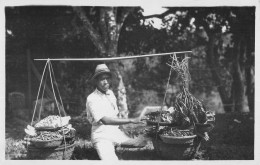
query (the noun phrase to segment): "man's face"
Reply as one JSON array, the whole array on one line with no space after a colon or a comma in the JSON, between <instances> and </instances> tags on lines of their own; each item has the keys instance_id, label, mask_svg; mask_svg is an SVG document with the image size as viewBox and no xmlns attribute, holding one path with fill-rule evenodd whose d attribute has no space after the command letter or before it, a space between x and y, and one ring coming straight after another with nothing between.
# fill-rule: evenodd
<instances>
[{"instance_id":1,"label":"man's face","mask_svg":"<svg viewBox=\"0 0 260 165\"><path fill-rule=\"evenodd\" d=\"M109 74L102 74L98 76L97 79L97 87L98 89L103 91L105 92L109 89L111 81L111 78Z\"/></svg>"}]
</instances>

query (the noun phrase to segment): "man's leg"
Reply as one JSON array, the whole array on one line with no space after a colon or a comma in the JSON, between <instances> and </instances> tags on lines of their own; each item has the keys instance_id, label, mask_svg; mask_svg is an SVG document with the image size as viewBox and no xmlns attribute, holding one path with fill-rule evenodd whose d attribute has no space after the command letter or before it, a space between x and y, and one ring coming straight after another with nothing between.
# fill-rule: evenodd
<instances>
[{"instance_id":1,"label":"man's leg","mask_svg":"<svg viewBox=\"0 0 260 165\"><path fill-rule=\"evenodd\" d=\"M141 136L139 136L135 138L129 138L128 140L124 141L121 142L121 146L123 147L134 148L141 148L147 145L147 141L145 137L140 135Z\"/></svg>"},{"instance_id":2,"label":"man's leg","mask_svg":"<svg viewBox=\"0 0 260 165\"><path fill-rule=\"evenodd\" d=\"M125 133L120 130L116 131L118 132L114 132L114 141L122 147L135 148L144 147L147 143L147 142L144 136L141 135L135 138L131 138L125 135Z\"/></svg>"},{"instance_id":3,"label":"man's leg","mask_svg":"<svg viewBox=\"0 0 260 165\"><path fill-rule=\"evenodd\" d=\"M115 148L113 144L113 142L106 140L100 140L100 141L94 144L94 145L101 160L114 161L118 160L118 158L115 152Z\"/></svg>"}]
</instances>

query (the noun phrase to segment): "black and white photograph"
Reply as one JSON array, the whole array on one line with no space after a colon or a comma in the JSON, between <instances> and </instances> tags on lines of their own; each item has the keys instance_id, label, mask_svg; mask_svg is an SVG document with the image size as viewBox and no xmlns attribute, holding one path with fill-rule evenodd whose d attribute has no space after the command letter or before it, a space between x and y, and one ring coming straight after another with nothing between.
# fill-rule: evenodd
<instances>
[{"instance_id":1,"label":"black and white photograph","mask_svg":"<svg viewBox=\"0 0 260 165\"><path fill-rule=\"evenodd\" d=\"M256 164L260 154L257 148L259 138L257 124L258 113L256 109L259 101L255 85L257 81L255 72L257 61L256 55L259 50L259 33L257 29L259 21L259 7L260 1L256 0L207 3L203 0L194 1L188 0L181 2L173 1L161 2L157 0L140 2L136 1L110 1L85 2L81 1L45 1L31 1L19 2L6 0L2 2L1 9L2 28L1 33L2 66L1 71L4 76L1 81L2 129L0 146L4 153L2 162L8 163L12 160L60 160L85 160L81 163L109 161L114 163L125 161L179 163L203 162L212 163L227 160L244 160L243 163Z\"/></svg>"}]
</instances>

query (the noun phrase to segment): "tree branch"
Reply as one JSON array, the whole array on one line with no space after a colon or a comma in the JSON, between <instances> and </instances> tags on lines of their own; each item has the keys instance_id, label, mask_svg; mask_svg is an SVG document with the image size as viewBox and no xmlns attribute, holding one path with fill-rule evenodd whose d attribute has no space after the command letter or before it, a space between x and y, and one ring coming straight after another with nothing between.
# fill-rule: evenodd
<instances>
[{"instance_id":1,"label":"tree branch","mask_svg":"<svg viewBox=\"0 0 260 165\"><path fill-rule=\"evenodd\" d=\"M130 8L124 8L121 13L118 20L118 24L122 25L124 22L127 16L128 16L132 11L133 13L134 7Z\"/></svg>"},{"instance_id":2,"label":"tree branch","mask_svg":"<svg viewBox=\"0 0 260 165\"><path fill-rule=\"evenodd\" d=\"M118 16L117 30L118 28L117 38L118 40L122 27L124 22L128 15L132 12L133 12L134 8L134 7L130 8L124 8L119 17Z\"/></svg>"},{"instance_id":3,"label":"tree branch","mask_svg":"<svg viewBox=\"0 0 260 165\"><path fill-rule=\"evenodd\" d=\"M114 12L114 8L112 7L108 7L104 9L106 10L107 29L109 38L108 49L108 55L115 56L117 53L117 49L118 39L117 34L118 36L118 32L116 20L116 16Z\"/></svg>"},{"instance_id":4,"label":"tree branch","mask_svg":"<svg viewBox=\"0 0 260 165\"><path fill-rule=\"evenodd\" d=\"M83 30L84 28L85 27L81 27L77 26L76 19L76 15L75 15L71 22L72 25L75 30L76 30L76 34L79 34L80 31L85 31Z\"/></svg>"},{"instance_id":5,"label":"tree branch","mask_svg":"<svg viewBox=\"0 0 260 165\"><path fill-rule=\"evenodd\" d=\"M101 56L103 56L106 52L106 50L105 45L101 38L100 34L98 34L98 32L94 29L92 25L86 16L86 14L81 7L73 7L73 9L82 21L84 25L84 29L88 32L88 36L89 35L91 40L97 48L99 51Z\"/></svg>"},{"instance_id":6,"label":"tree branch","mask_svg":"<svg viewBox=\"0 0 260 165\"><path fill-rule=\"evenodd\" d=\"M108 7L107 9L106 7L106 12L107 16L106 18L108 23L107 26L108 24L107 28L108 26L108 31L109 35L108 33L110 40L112 40L113 41L117 39L115 38L116 36L115 34L117 33L116 18L115 14L114 13L114 8L112 7Z\"/></svg>"},{"instance_id":7,"label":"tree branch","mask_svg":"<svg viewBox=\"0 0 260 165\"><path fill-rule=\"evenodd\" d=\"M106 13L105 15L105 11L104 8L101 8L100 11L100 17L99 26L101 31L102 37L106 46L107 42L108 44L108 40L107 27L105 17Z\"/></svg>"}]
</instances>

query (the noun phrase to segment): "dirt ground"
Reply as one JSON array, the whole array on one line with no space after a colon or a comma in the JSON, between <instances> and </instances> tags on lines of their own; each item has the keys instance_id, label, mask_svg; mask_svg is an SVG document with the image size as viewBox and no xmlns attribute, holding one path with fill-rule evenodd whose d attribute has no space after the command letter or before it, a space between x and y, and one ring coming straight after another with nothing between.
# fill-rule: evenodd
<instances>
[{"instance_id":1,"label":"dirt ground","mask_svg":"<svg viewBox=\"0 0 260 165\"><path fill-rule=\"evenodd\" d=\"M212 132L209 133L210 139L208 142L203 141L199 150L194 158L196 160L254 160L254 118L252 114L244 113L232 113L228 114L216 114L216 125ZM26 154L26 150L22 142L25 135L24 129L29 123L29 119L11 118L6 119L5 134L5 160L23 160L27 159ZM84 116L72 116L71 123L77 131L76 136L76 145L71 158L73 160L99 160L98 156L90 141L90 126ZM151 141L149 141L147 146L143 148L121 148L119 147L116 149L119 159L124 160L164 160L156 152ZM137 135L143 132L145 125L134 126L132 125L128 125L125 130L132 135Z\"/></svg>"}]
</instances>

